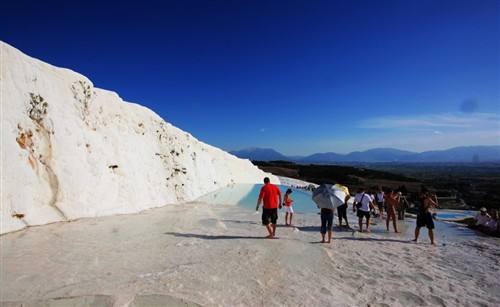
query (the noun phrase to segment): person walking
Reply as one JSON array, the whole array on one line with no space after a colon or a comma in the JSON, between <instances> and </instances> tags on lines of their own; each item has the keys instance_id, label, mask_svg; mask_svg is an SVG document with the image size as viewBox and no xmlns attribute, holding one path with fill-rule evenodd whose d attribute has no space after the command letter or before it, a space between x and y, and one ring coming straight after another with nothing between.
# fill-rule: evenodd
<instances>
[{"instance_id":1,"label":"person walking","mask_svg":"<svg viewBox=\"0 0 500 307\"><path fill-rule=\"evenodd\" d=\"M353 204L353 212L357 212L358 219L359 225L359 232L363 232L363 228L362 226L363 220L363 216L366 220L366 228L365 232L370 232L370 209L374 206L373 199L370 195L366 193L364 188L360 188L355 196Z\"/></svg>"},{"instance_id":2,"label":"person walking","mask_svg":"<svg viewBox=\"0 0 500 307\"><path fill-rule=\"evenodd\" d=\"M351 229L350 228L347 217L347 211L348 203L347 203L350 197L351 196L347 194L345 198L344 203L343 205L337 207L337 211L339 223L339 228L342 228L342 220L344 219L346 224L346 228L349 229Z\"/></svg>"},{"instance_id":3,"label":"person walking","mask_svg":"<svg viewBox=\"0 0 500 307\"><path fill-rule=\"evenodd\" d=\"M401 194L403 193L401 192L396 193L401 196L400 197L401 200L399 204L396 208L398 220L405 220L406 209L410 207L409 206L408 201L407 201L405 196Z\"/></svg>"},{"instance_id":4,"label":"person walking","mask_svg":"<svg viewBox=\"0 0 500 307\"><path fill-rule=\"evenodd\" d=\"M375 194L375 199L379 212L379 217L382 219L384 216L384 210L385 196L384 192L381 187L377 187L377 190Z\"/></svg>"},{"instance_id":5,"label":"person walking","mask_svg":"<svg viewBox=\"0 0 500 307\"><path fill-rule=\"evenodd\" d=\"M419 214L417 215L417 219L415 233L415 238L411 241L417 242L420 232L420 228L426 226L428 229L428 234L431 241L431 245L435 245L434 240L434 236L433 229L435 228L432 216L430 209L432 207L437 207L438 203L436 195L434 193L434 200L431 199L429 192L426 188L422 188L419 198L420 205L419 210Z\"/></svg>"},{"instance_id":6,"label":"person walking","mask_svg":"<svg viewBox=\"0 0 500 307\"><path fill-rule=\"evenodd\" d=\"M262 221L263 225L265 225L269 234L266 238L272 239L276 236L276 225L278 217L278 205L281 209L282 203L282 194L279 188L275 185L270 183L270 179L266 176L264 179L264 186L261 188L259 196L256 207L256 211L259 211L259 206L263 201Z\"/></svg>"},{"instance_id":7,"label":"person walking","mask_svg":"<svg viewBox=\"0 0 500 307\"><path fill-rule=\"evenodd\" d=\"M389 226L391 218L392 218L393 222L393 226L395 231L395 233L399 233L397 225L396 214L396 208L400 203L401 201L400 194L394 194L394 191L390 188L385 195L385 203L387 206L387 216L386 223L387 231L389 231Z\"/></svg>"},{"instance_id":8,"label":"person walking","mask_svg":"<svg viewBox=\"0 0 500 307\"><path fill-rule=\"evenodd\" d=\"M293 216L294 212L292 206L293 199L289 196L292 192L292 190L288 188L284 196L284 201L283 206L285 210L285 225L290 226L292 226ZM289 223L288 221L288 217L290 216Z\"/></svg>"}]
</instances>

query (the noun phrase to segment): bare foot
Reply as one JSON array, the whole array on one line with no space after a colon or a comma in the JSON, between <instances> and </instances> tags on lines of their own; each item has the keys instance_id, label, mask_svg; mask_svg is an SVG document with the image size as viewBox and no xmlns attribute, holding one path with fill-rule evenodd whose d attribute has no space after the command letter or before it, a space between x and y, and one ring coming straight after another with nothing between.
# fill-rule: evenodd
<instances>
[{"instance_id":1,"label":"bare foot","mask_svg":"<svg viewBox=\"0 0 500 307\"><path fill-rule=\"evenodd\" d=\"M431 242L431 244L432 246L436 246L434 242Z\"/></svg>"},{"instance_id":2,"label":"bare foot","mask_svg":"<svg viewBox=\"0 0 500 307\"><path fill-rule=\"evenodd\" d=\"M330 243L330 241L326 241L326 243Z\"/></svg>"},{"instance_id":3,"label":"bare foot","mask_svg":"<svg viewBox=\"0 0 500 307\"><path fill-rule=\"evenodd\" d=\"M274 239L274 236L270 235L269 235L264 238L273 239Z\"/></svg>"},{"instance_id":4,"label":"bare foot","mask_svg":"<svg viewBox=\"0 0 500 307\"><path fill-rule=\"evenodd\" d=\"M416 243L417 243L417 239L413 239L412 241Z\"/></svg>"},{"instance_id":5,"label":"bare foot","mask_svg":"<svg viewBox=\"0 0 500 307\"><path fill-rule=\"evenodd\" d=\"M323 241L322 239L321 243L325 243L324 239Z\"/></svg>"},{"instance_id":6,"label":"bare foot","mask_svg":"<svg viewBox=\"0 0 500 307\"><path fill-rule=\"evenodd\" d=\"M395 233L401 233L397 230L395 230Z\"/></svg>"},{"instance_id":7,"label":"bare foot","mask_svg":"<svg viewBox=\"0 0 500 307\"><path fill-rule=\"evenodd\" d=\"M369 233L371 232L370 229L367 229L366 232Z\"/></svg>"}]
</instances>

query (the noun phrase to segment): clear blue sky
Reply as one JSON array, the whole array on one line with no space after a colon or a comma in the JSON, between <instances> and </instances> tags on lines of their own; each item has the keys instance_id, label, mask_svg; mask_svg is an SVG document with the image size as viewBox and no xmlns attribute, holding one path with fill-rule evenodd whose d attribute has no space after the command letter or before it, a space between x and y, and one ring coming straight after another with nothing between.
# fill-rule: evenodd
<instances>
[{"instance_id":1,"label":"clear blue sky","mask_svg":"<svg viewBox=\"0 0 500 307\"><path fill-rule=\"evenodd\" d=\"M188 132L201 141L229 151L251 147L272 148L286 155L307 155L319 152L345 153L379 147L388 147L419 152L467 145L500 145L500 1L490 1L183 1L137 0L105 1L55 0L47 1L3 0L0 4L0 39L29 55L56 66L69 68L86 76L99 88L115 91L125 100L146 106L174 125Z\"/></svg>"}]
</instances>

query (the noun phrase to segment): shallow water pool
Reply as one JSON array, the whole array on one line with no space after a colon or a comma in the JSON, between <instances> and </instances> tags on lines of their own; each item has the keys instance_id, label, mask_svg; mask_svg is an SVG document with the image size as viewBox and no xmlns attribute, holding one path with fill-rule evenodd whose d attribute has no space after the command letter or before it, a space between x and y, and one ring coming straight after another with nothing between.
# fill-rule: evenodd
<instances>
[{"instance_id":1,"label":"shallow water pool","mask_svg":"<svg viewBox=\"0 0 500 307\"><path fill-rule=\"evenodd\" d=\"M260 190L264 184L236 184L223 188L203 196L196 200L199 201L214 204L236 204L248 209L254 210L257 202ZM292 189L292 194L289 196L294 200L292 206L295 212L300 213L319 211L316 205L311 199L312 193L308 191L291 188L287 186L278 185L284 197L286 191L288 188Z\"/></svg>"},{"instance_id":2,"label":"shallow water pool","mask_svg":"<svg viewBox=\"0 0 500 307\"><path fill-rule=\"evenodd\" d=\"M440 210L436 212L436 217L437 219L446 220L461 220L469 217L473 217L477 212L476 211L460 210Z\"/></svg>"}]
</instances>

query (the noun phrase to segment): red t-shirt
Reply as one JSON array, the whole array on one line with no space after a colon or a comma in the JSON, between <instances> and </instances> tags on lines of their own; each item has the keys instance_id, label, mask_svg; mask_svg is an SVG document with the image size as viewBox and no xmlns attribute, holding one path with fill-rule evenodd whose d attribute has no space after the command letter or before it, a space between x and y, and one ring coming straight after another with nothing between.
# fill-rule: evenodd
<instances>
[{"instance_id":1,"label":"red t-shirt","mask_svg":"<svg viewBox=\"0 0 500 307\"><path fill-rule=\"evenodd\" d=\"M262 199L264 204L263 203L263 208L268 209L273 209L278 208L278 195L282 195L280 189L276 186L270 183L268 183L263 186L260 191L259 199Z\"/></svg>"}]
</instances>

